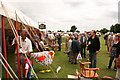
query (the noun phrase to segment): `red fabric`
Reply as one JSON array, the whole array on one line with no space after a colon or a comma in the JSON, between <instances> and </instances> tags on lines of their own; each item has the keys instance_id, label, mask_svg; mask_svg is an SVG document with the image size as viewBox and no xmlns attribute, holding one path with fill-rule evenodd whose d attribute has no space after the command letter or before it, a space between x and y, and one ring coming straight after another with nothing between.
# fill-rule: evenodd
<instances>
[{"instance_id":1,"label":"red fabric","mask_svg":"<svg viewBox=\"0 0 120 80\"><path fill-rule=\"evenodd\" d=\"M41 62L42 61L46 58L43 54L42 56L37 57L37 60Z\"/></svg>"},{"instance_id":2,"label":"red fabric","mask_svg":"<svg viewBox=\"0 0 120 80\"><path fill-rule=\"evenodd\" d=\"M52 60L54 58L53 54L55 54L53 52L49 52L49 54L51 57Z\"/></svg>"},{"instance_id":3,"label":"red fabric","mask_svg":"<svg viewBox=\"0 0 120 80\"><path fill-rule=\"evenodd\" d=\"M24 59L24 61L22 66L23 72L24 77L26 72L25 68L25 64L28 63L29 65L29 69L28 70L30 69L30 64L32 65L32 61L29 59ZM30 62L30 63L29 63L29 62Z\"/></svg>"}]
</instances>

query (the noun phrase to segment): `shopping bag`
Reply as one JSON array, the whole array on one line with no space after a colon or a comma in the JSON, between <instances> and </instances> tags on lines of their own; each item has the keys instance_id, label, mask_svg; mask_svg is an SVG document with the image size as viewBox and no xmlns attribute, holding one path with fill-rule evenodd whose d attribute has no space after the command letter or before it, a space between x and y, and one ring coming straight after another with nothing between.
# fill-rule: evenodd
<instances>
[{"instance_id":1,"label":"shopping bag","mask_svg":"<svg viewBox=\"0 0 120 80\"><path fill-rule=\"evenodd\" d=\"M82 60L82 57L80 51L77 57L77 60Z\"/></svg>"}]
</instances>

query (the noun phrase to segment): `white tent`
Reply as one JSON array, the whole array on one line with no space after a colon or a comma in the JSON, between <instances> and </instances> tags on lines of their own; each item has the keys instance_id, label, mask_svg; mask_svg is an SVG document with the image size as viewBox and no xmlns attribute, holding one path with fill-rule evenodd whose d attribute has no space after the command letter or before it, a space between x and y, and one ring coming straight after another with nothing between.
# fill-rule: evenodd
<instances>
[{"instance_id":1,"label":"white tent","mask_svg":"<svg viewBox=\"0 0 120 80\"><path fill-rule=\"evenodd\" d=\"M9 4L4 2L1 2L0 5L0 15L2 15L6 17L10 17L8 18L12 19L16 21L16 13L17 15L20 19L20 21L18 18L18 22L22 23L23 21L24 24L32 27L33 26L36 28L38 28L38 24L31 19L27 16L21 12L21 11ZM8 14L7 16L3 7L4 6L6 10L6 11ZM3 5L3 6L2 7L2 5Z\"/></svg>"},{"instance_id":2,"label":"white tent","mask_svg":"<svg viewBox=\"0 0 120 80\"><path fill-rule=\"evenodd\" d=\"M0 49L2 46L3 50L2 53L3 53L6 60L7 60L6 45L7 40L6 40L9 35L10 37L14 33L14 36L18 33L19 30L21 30L23 26L24 23L24 27L29 30L31 28L35 30L36 32L39 31L38 26L38 24L36 23L31 19L21 12L21 11L14 7L6 3L2 2L0 4ZM20 73L20 66L18 65L19 68L18 69L19 78L21 78L20 75L21 71ZM13 26L14 27L18 28L18 30L17 32L17 28L16 31L14 30L15 28L13 30ZM8 78L8 71L6 71L6 78ZM19 60L18 59L18 64L20 64L20 58L18 58ZM2 65L0 65L0 70L3 70L2 69ZM9 23L13 23L12 27L9 27L12 25ZM0 80L2 76L3 75L0 75ZM7 66L6 64L6 68L8 68ZM11 33L9 32L12 31ZM0 59L1 61L1 56ZM16 18L17 16L17 20ZM18 52L17 54L19 54ZM2 71L0 71L1 73ZM17 49L17 46L16 47ZM16 32L16 34L15 33Z\"/></svg>"}]
</instances>

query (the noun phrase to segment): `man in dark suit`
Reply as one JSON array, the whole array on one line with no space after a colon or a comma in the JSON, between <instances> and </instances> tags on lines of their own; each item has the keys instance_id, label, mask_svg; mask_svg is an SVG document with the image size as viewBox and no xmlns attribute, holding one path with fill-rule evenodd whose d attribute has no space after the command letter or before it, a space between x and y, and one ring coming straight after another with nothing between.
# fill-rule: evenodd
<instances>
[{"instance_id":1,"label":"man in dark suit","mask_svg":"<svg viewBox=\"0 0 120 80\"><path fill-rule=\"evenodd\" d=\"M76 36L75 40L72 41L71 48L72 52L73 56L72 54L72 59L71 63L73 64L77 64L77 59L76 61L77 56L80 51L80 44L77 37Z\"/></svg>"},{"instance_id":2,"label":"man in dark suit","mask_svg":"<svg viewBox=\"0 0 120 80\"><path fill-rule=\"evenodd\" d=\"M100 49L100 43L99 39L96 35L96 31L94 30L91 31L91 36L88 40L88 47L89 55L89 59L91 63L89 67L92 68L96 68L97 56L98 53Z\"/></svg>"},{"instance_id":3,"label":"man in dark suit","mask_svg":"<svg viewBox=\"0 0 120 80\"><path fill-rule=\"evenodd\" d=\"M62 37L60 33L59 32L57 37L58 41L58 46L59 44L58 48L58 51L61 51L61 49Z\"/></svg>"},{"instance_id":4,"label":"man in dark suit","mask_svg":"<svg viewBox=\"0 0 120 80\"><path fill-rule=\"evenodd\" d=\"M82 57L86 58L86 47L87 39L85 33L83 33L80 38L80 40L81 52Z\"/></svg>"}]
</instances>

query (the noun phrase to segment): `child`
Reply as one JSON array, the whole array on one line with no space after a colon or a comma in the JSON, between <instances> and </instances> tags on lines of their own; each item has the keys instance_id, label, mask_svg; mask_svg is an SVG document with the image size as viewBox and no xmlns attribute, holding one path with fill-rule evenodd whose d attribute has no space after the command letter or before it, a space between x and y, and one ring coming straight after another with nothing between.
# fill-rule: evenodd
<instances>
[{"instance_id":1,"label":"child","mask_svg":"<svg viewBox=\"0 0 120 80\"><path fill-rule=\"evenodd\" d=\"M31 71L32 61L30 60L30 56L28 54L27 58L28 57L27 59L24 55L24 60L22 68L23 70L23 74L24 78L27 78L25 79L30 80L31 75Z\"/></svg>"}]
</instances>

